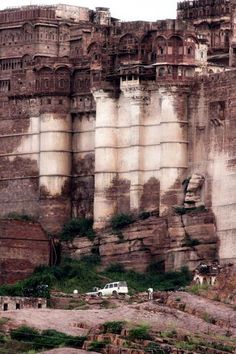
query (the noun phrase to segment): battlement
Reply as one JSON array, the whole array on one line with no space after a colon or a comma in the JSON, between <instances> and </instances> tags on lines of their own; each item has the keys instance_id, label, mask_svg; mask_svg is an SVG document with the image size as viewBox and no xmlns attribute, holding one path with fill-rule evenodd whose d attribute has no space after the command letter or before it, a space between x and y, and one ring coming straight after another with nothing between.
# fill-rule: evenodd
<instances>
[{"instance_id":1,"label":"battlement","mask_svg":"<svg viewBox=\"0 0 236 354\"><path fill-rule=\"evenodd\" d=\"M8 23L24 21L39 19L56 20L68 20L77 22L80 21L89 21L91 12L88 8L68 5L60 4L56 5L33 5L18 7L7 8L7 9L0 11L0 23Z\"/></svg>"},{"instance_id":2,"label":"battlement","mask_svg":"<svg viewBox=\"0 0 236 354\"><path fill-rule=\"evenodd\" d=\"M177 18L182 20L195 19L218 17L226 16L230 16L231 12L231 4L230 0L193 0L195 1L189 0L185 0L187 1L182 1L177 4Z\"/></svg>"}]
</instances>

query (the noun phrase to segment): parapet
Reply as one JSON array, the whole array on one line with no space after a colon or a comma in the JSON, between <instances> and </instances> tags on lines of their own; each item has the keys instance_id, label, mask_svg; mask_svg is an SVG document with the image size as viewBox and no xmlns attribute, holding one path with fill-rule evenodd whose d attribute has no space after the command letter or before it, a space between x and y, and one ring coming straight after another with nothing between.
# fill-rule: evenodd
<instances>
[{"instance_id":1,"label":"parapet","mask_svg":"<svg viewBox=\"0 0 236 354\"><path fill-rule=\"evenodd\" d=\"M231 12L231 1L229 0L186 0L184 1L178 2L177 7L177 18L183 20L194 19L198 19L210 17L218 17L229 16Z\"/></svg>"},{"instance_id":2,"label":"parapet","mask_svg":"<svg viewBox=\"0 0 236 354\"><path fill-rule=\"evenodd\" d=\"M0 11L0 23L8 23L24 21L39 19L58 20L67 20L76 22L83 21L89 21L91 12L88 8L68 5L59 4L57 5L33 5L18 7L10 8Z\"/></svg>"}]
</instances>

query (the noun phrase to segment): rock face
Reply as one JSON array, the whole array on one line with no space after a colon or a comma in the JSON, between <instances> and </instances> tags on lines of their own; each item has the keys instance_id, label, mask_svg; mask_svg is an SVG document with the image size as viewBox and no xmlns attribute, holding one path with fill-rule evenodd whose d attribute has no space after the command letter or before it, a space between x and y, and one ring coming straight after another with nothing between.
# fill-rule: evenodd
<instances>
[{"instance_id":1,"label":"rock face","mask_svg":"<svg viewBox=\"0 0 236 354\"><path fill-rule=\"evenodd\" d=\"M81 237L81 239L78 235L72 242L69 242L65 244L63 244L62 251L62 252L67 254L70 257L79 259L83 257L84 256L91 254L91 253L93 246L93 242L91 241L86 237Z\"/></svg>"},{"instance_id":2,"label":"rock face","mask_svg":"<svg viewBox=\"0 0 236 354\"><path fill-rule=\"evenodd\" d=\"M217 259L218 247L218 240L216 235L215 220L214 215L208 210L203 212L193 212L183 215L176 215L165 218L165 217L152 216L144 220L138 220L132 224L125 228L115 232L110 230L99 233L94 244L85 238L76 238L73 243L67 246L67 251L71 257L78 258L91 253L91 249L96 245L98 248L103 267L116 263L120 263L127 269L131 269L141 272L145 271L151 263L156 263L160 269L167 271L179 270L184 266L188 266L191 271L203 260L212 261Z\"/></svg>"},{"instance_id":3,"label":"rock face","mask_svg":"<svg viewBox=\"0 0 236 354\"><path fill-rule=\"evenodd\" d=\"M168 218L168 229L170 240L170 246L166 253L166 270L178 269L185 265L189 266L190 269L194 269L202 260L216 260L218 257L218 239L216 234L215 219L213 213L209 211L205 211L203 212L194 212L180 216L176 216Z\"/></svg>"},{"instance_id":4,"label":"rock face","mask_svg":"<svg viewBox=\"0 0 236 354\"><path fill-rule=\"evenodd\" d=\"M186 191L184 202L184 207L187 209L198 208L196 207L204 206L204 204L201 200L201 190L205 179L203 175L197 174L193 174L189 179L187 182Z\"/></svg>"}]
</instances>

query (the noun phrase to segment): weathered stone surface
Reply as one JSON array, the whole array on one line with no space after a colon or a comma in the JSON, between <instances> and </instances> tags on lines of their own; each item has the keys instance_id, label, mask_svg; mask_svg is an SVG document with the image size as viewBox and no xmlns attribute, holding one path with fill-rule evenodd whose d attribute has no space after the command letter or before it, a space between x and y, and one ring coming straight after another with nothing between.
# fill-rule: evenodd
<instances>
[{"instance_id":1,"label":"weathered stone surface","mask_svg":"<svg viewBox=\"0 0 236 354\"><path fill-rule=\"evenodd\" d=\"M211 212L206 212L202 213L192 213L185 216L185 222L188 226L184 227L183 222L181 227L175 225L181 225L181 217L172 217L172 225L177 226L167 228L167 219L155 217L150 218L152 222L150 224L148 219L144 221L138 221L120 231L120 237L108 233L102 236L99 248L100 254L102 257L102 264L106 265L112 262L117 262L129 267L133 266L135 270L145 270L149 263L147 262L163 261L166 265L166 270L181 269L182 266L188 266L193 269L204 259L213 260L217 258L218 240L215 225L211 223L214 219ZM142 267L139 263L139 258L138 254L142 255L145 249L145 261L142 262ZM145 231L145 224L148 230Z\"/></svg>"},{"instance_id":2,"label":"weathered stone surface","mask_svg":"<svg viewBox=\"0 0 236 354\"><path fill-rule=\"evenodd\" d=\"M167 219L169 229L170 228L179 228L183 226L182 216L178 216L174 215L175 216L169 216Z\"/></svg>"},{"instance_id":3,"label":"weathered stone surface","mask_svg":"<svg viewBox=\"0 0 236 354\"><path fill-rule=\"evenodd\" d=\"M31 274L32 274L35 268L40 265L49 265L50 255L50 243L47 235L39 224L35 223L16 220L0 220L0 280L0 284L11 283L27 278Z\"/></svg>"},{"instance_id":4,"label":"weathered stone surface","mask_svg":"<svg viewBox=\"0 0 236 354\"><path fill-rule=\"evenodd\" d=\"M182 216L183 224L185 227L193 225L208 224L213 224L215 223L215 219L214 214L210 211L205 211L207 212L202 212L192 213L186 214Z\"/></svg>"},{"instance_id":5,"label":"weathered stone surface","mask_svg":"<svg viewBox=\"0 0 236 354\"><path fill-rule=\"evenodd\" d=\"M185 230L187 229L183 227L177 227L175 228L168 228L168 230L170 238L176 240L174 239L182 238L182 239L184 238L186 234Z\"/></svg>"},{"instance_id":6,"label":"weathered stone surface","mask_svg":"<svg viewBox=\"0 0 236 354\"><path fill-rule=\"evenodd\" d=\"M213 226L205 227L201 225L217 224L217 236L220 240L219 258L223 261L235 261L236 201L235 157L236 137L235 119L236 53L235 4L222 0L220 6L209 5L207 9L212 16L204 19L207 29L203 28L202 23L206 10L200 1L178 5L178 21L172 20L152 22L120 22L113 19L108 9L89 10L84 8L56 5L45 8L40 6L9 9L0 12L0 132L0 216L10 212L29 213L37 216L46 230L56 234L70 217L94 217L96 229L107 226L111 216L119 212L158 215L163 218L152 218L128 227L122 237L111 236L109 241L102 239L100 245L102 253L110 242L110 254L124 239L123 252L130 246L141 249L144 238L151 255L161 249L167 251L173 247L181 246L181 238L187 236L205 243L216 242ZM214 212L216 223L211 212L179 216L174 215L177 205L180 213L205 206ZM88 253L90 246L78 245L77 254Z\"/></svg>"},{"instance_id":7,"label":"weathered stone surface","mask_svg":"<svg viewBox=\"0 0 236 354\"><path fill-rule=\"evenodd\" d=\"M101 257L113 255L125 254L130 252L130 243L128 242L122 242L120 243L110 243L100 246L99 250L100 252Z\"/></svg>"},{"instance_id":8,"label":"weathered stone surface","mask_svg":"<svg viewBox=\"0 0 236 354\"><path fill-rule=\"evenodd\" d=\"M200 242L205 243L215 243L217 242L216 229L214 224L204 224L206 225L199 224L201 225L197 225L189 226L185 227L185 231L188 236L192 239L196 239Z\"/></svg>"}]
</instances>

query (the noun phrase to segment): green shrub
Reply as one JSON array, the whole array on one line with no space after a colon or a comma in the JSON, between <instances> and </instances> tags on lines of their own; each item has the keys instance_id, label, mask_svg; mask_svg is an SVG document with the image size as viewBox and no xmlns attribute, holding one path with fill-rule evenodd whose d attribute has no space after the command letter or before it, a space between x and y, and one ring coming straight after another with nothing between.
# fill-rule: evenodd
<instances>
[{"instance_id":1,"label":"green shrub","mask_svg":"<svg viewBox=\"0 0 236 354\"><path fill-rule=\"evenodd\" d=\"M38 349L49 348L47 349L55 348L61 346L69 346L77 348L82 348L83 344L87 337L73 336L51 329L45 330L40 333L38 330L26 326L23 326L10 332L11 338L20 341L27 342L27 343L31 342L34 349Z\"/></svg>"},{"instance_id":2,"label":"green shrub","mask_svg":"<svg viewBox=\"0 0 236 354\"><path fill-rule=\"evenodd\" d=\"M77 218L79 219L73 218L75 219L72 219L64 225L62 230L59 235L59 238L63 241L67 242L68 241L73 241L73 239L77 236L85 237L86 236L91 239L95 237L95 234L92 227L93 227L93 219L89 218Z\"/></svg>"},{"instance_id":3,"label":"green shrub","mask_svg":"<svg viewBox=\"0 0 236 354\"><path fill-rule=\"evenodd\" d=\"M168 354L171 352L168 349L162 348L160 344L153 342L152 342L148 344L144 349L145 352L155 354Z\"/></svg>"},{"instance_id":4,"label":"green shrub","mask_svg":"<svg viewBox=\"0 0 236 354\"><path fill-rule=\"evenodd\" d=\"M150 264L147 269L147 272L153 274L164 273L165 269L165 263L161 261L159 262L155 262Z\"/></svg>"},{"instance_id":5,"label":"green shrub","mask_svg":"<svg viewBox=\"0 0 236 354\"><path fill-rule=\"evenodd\" d=\"M72 293L74 289L78 289L80 293L91 291L95 287L103 287L106 283L120 281L126 281L128 285L130 294L145 291L151 287L157 290L165 291L166 290L175 290L189 285L192 279L192 275L187 269L183 269L179 272L162 273L158 271L139 273L132 271L126 271L122 264L112 264L104 271L99 271L96 268L99 263L99 256L94 254L78 260L67 258L62 260L60 265L51 267L39 266L35 271L28 279L19 282L13 285L6 285L0 286L0 296L26 296L27 294L31 296L43 296L49 298L51 288L68 293Z\"/></svg>"},{"instance_id":6,"label":"green shrub","mask_svg":"<svg viewBox=\"0 0 236 354\"><path fill-rule=\"evenodd\" d=\"M121 332L125 323L125 321L112 321L110 322L105 322L103 325L104 329L104 333L110 333L117 334L121 334Z\"/></svg>"},{"instance_id":7,"label":"green shrub","mask_svg":"<svg viewBox=\"0 0 236 354\"><path fill-rule=\"evenodd\" d=\"M200 244L200 241L197 239L191 239L190 236L186 236L184 240L184 245L188 247L192 247L196 246Z\"/></svg>"},{"instance_id":8,"label":"green shrub","mask_svg":"<svg viewBox=\"0 0 236 354\"><path fill-rule=\"evenodd\" d=\"M174 212L179 215L184 215L186 212L186 210L184 206L173 206Z\"/></svg>"},{"instance_id":9,"label":"green shrub","mask_svg":"<svg viewBox=\"0 0 236 354\"><path fill-rule=\"evenodd\" d=\"M97 254L90 254L92 255L83 256L81 259L81 261L89 265L90 266L94 266L99 265L101 261L101 257Z\"/></svg>"},{"instance_id":10,"label":"green shrub","mask_svg":"<svg viewBox=\"0 0 236 354\"><path fill-rule=\"evenodd\" d=\"M113 216L112 215L111 222L111 226L113 230L119 230L129 225L134 222L134 218L131 214L119 213L121 214L117 214Z\"/></svg>"},{"instance_id":11,"label":"green shrub","mask_svg":"<svg viewBox=\"0 0 236 354\"><path fill-rule=\"evenodd\" d=\"M85 340L87 340L87 337L85 336L68 336L68 338L66 340L66 345L70 347L78 348L82 348Z\"/></svg>"},{"instance_id":12,"label":"green shrub","mask_svg":"<svg viewBox=\"0 0 236 354\"><path fill-rule=\"evenodd\" d=\"M13 328L10 332L10 334L11 338L16 340L21 341L30 342L35 340L36 337L40 335L38 330L27 326L22 326L14 330Z\"/></svg>"},{"instance_id":13,"label":"green shrub","mask_svg":"<svg viewBox=\"0 0 236 354\"><path fill-rule=\"evenodd\" d=\"M124 264L117 263L115 263L110 265L106 268L106 272L115 273L125 273L125 269L123 265Z\"/></svg>"},{"instance_id":14,"label":"green shrub","mask_svg":"<svg viewBox=\"0 0 236 354\"><path fill-rule=\"evenodd\" d=\"M7 214L7 217L8 219L19 220L33 222L37 221L35 220L37 219L33 216L25 214L21 214L14 212Z\"/></svg>"},{"instance_id":15,"label":"green shrub","mask_svg":"<svg viewBox=\"0 0 236 354\"><path fill-rule=\"evenodd\" d=\"M186 208L183 206L174 206L173 208L176 214L181 215L187 214L190 213L195 213L202 212L207 210L204 205L202 205L198 207Z\"/></svg>"},{"instance_id":16,"label":"green shrub","mask_svg":"<svg viewBox=\"0 0 236 354\"><path fill-rule=\"evenodd\" d=\"M198 284L194 284L194 285L187 287L187 289L186 290L191 293L195 295L201 295L202 292L203 294L203 292L208 290L210 286L208 285L210 284L201 284L203 285Z\"/></svg>"},{"instance_id":17,"label":"green shrub","mask_svg":"<svg viewBox=\"0 0 236 354\"><path fill-rule=\"evenodd\" d=\"M21 282L18 283L10 285L4 285L0 286L0 296L23 296L23 283Z\"/></svg>"},{"instance_id":18,"label":"green shrub","mask_svg":"<svg viewBox=\"0 0 236 354\"><path fill-rule=\"evenodd\" d=\"M58 332L55 330L50 329L42 331L40 335L34 339L33 343L35 348L39 349L44 348L54 348L60 346L65 346L66 344L67 335L63 333L59 332Z\"/></svg>"},{"instance_id":19,"label":"green shrub","mask_svg":"<svg viewBox=\"0 0 236 354\"><path fill-rule=\"evenodd\" d=\"M140 325L138 326L133 328L129 330L129 334L128 336L131 341L138 340L151 340L151 337L149 331L150 331L149 326L145 325Z\"/></svg>"},{"instance_id":20,"label":"green shrub","mask_svg":"<svg viewBox=\"0 0 236 354\"><path fill-rule=\"evenodd\" d=\"M100 352L105 348L108 343L109 345L109 341L103 340L104 341L100 341L94 340L96 341L91 342L88 348L89 351L93 351Z\"/></svg>"},{"instance_id":21,"label":"green shrub","mask_svg":"<svg viewBox=\"0 0 236 354\"><path fill-rule=\"evenodd\" d=\"M120 243L125 242L124 237L124 236L121 230L117 230L116 229L115 234L118 238L117 244L118 243Z\"/></svg>"},{"instance_id":22,"label":"green shrub","mask_svg":"<svg viewBox=\"0 0 236 354\"><path fill-rule=\"evenodd\" d=\"M204 321L206 321L208 323L212 324L216 324L216 319L214 317L207 313L204 313L202 317Z\"/></svg>"},{"instance_id":23,"label":"green shrub","mask_svg":"<svg viewBox=\"0 0 236 354\"><path fill-rule=\"evenodd\" d=\"M233 353L235 349L236 348L232 346L227 344L222 343L218 343L212 342L213 343L208 343L209 347L216 349L220 351L225 352Z\"/></svg>"},{"instance_id":24,"label":"green shrub","mask_svg":"<svg viewBox=\"0 0 236 354\"><path fill-rule=\"evenodd\" d=\"M151 215L151 213L146 211L142 211L144 212L140 212L138 217L140 218L138 219L144 220L150 217Z\"/></svg>"},{"instance_id":25,"label":"green shrub","mask_svg":"<svg viewBox=\"0 0 236 354\"><path fill-rule=\"evenodd\" d=\"M5 343L6 339L7 338L3 335L5 334L0 333L0 343Z\"/></svg>"},{"instance_id":26,"label":"green shrub","mask_svg":"<svg viewBox=\"0 0 236 354\"><path fill-rule=\"evenodd\" d=\"M177 333L175 329L171 329L160 333L160 336L164 338L175 338L177 337Z\"/></svg>"}]
</instances>

